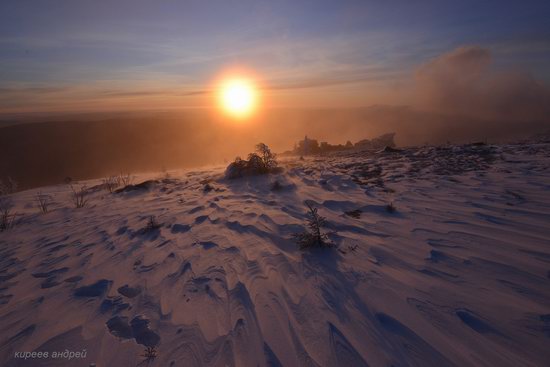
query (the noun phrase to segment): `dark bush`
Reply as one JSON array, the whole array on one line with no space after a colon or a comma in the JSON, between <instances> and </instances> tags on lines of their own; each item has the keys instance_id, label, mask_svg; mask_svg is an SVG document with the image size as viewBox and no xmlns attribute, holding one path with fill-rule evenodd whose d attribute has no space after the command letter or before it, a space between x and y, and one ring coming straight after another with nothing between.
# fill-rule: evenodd
<instances>
[{"instance_id":1,"label":"dark bush","mask_svg":"<svg viewBox=\"0 0 550 367\"><path fill-rule=\"evenodd\" d=\"M266 174L273 172L277 169L276 155L272 153L267 145L263 143L256 144L256 152L248 154L248 160L244 160L238 157L227 168L225 172L225 178L232 179L247 176Z\"/></svg>"}]
</instances>

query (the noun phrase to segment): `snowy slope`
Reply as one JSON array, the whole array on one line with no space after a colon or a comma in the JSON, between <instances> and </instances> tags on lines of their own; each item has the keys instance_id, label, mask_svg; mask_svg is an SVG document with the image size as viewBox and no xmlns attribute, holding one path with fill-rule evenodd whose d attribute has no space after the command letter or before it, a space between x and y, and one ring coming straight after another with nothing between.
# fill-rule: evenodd
<instances>
[{"instance_id":1,"label":"snowy slope","mask_svg":"<svg viewBox=\"0 0 550 367\"><path fill-rule=\"evenodd\" d=\"M125 366L146 365L142 356L145 346L155 346L159 353L150 366L545 366L550 358L550 145L541 144L483 147L410 148L398 153L357 153L340 156L285 160L283 173L228 181L223 178L223 166L194 171L170 172L170 178L141 174L134 182L155 179L147 189L113 193L98 188L90 194L88 206L77 209L72 206L69 187L62 185L15 193L12 198L19 219L15 227L0 234L0 366ZM305 200L312 200L328 222L327 232L338 248L299 252L291 236L304 229L306 216ZM86 359L18 358L17 351L81 351L85 349ZM52 203L49 213L40 214L34 199L37 191L50 195ZM145 229L153 214L161 228ZM344 213L358 209L362 212L357 219ZM270 190L275 179L283 186L281 190ZM397 211L391 213L385 207L392 201ZM86 183L88 187L100 184L99 180ZM206 181L214 189L205 191Z\"/></svg>"}]
</instances>

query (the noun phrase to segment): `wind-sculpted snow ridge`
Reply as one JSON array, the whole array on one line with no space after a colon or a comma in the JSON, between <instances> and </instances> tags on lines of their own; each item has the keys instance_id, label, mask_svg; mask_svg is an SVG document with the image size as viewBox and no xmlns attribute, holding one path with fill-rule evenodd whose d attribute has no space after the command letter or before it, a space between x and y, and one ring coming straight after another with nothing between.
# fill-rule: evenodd
<instances>
[{"instance_id":1,"label":"wind-sculpted snow ridge","mask_svg":"<svg viewBox=\"0 0 550 367\"><path fill-rule=\"evenodd\" d=\"M550 359L550 144L488 146L480 145L428 147L282 161L282 173L229 180L223 178L224 167L170 173L170 178L141 175L130 189L113 192L93 190L85 207L76 209L70 201L70 188L60 185L39 189L51 197L50 212L42 214L34 201L36 191L18 192L11 197L17 217L14 227L0 234L0 365L5 366L138 366L544 366ZM307 201L328 221L325 230L335 248L300 251L292 236L305 230ZM87 352L74 359L51 358L52 352ZM23 358L21 352L49 352L50 358ZM144 348L154 348L157 358L144 360ZM85 182L91 188L99 181Z\"/></svg>"}]
</instances>

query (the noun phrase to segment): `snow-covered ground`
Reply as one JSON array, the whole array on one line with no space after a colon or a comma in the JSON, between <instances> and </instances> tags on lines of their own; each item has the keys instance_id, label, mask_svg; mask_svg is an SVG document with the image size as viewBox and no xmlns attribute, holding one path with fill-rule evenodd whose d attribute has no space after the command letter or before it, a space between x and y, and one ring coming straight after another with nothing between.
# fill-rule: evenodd
<instances>
[{"instance_id":1,"label":"snow-covered ground","mask_svg":"<svg viewBox=\"0 0 550 367\"><path fill-rule=\"evenodd\" d=\"M550 360L550 144L526 144L522 145L427 147L373 154L357 153L338 156L283 160L283 173L228 181L223 178L224 167L135 177L134 184L154 178L147 188L117 193L95 188L86 207L77 209L72 206L69 187L63 184L11 195L18 217L15 227L0 233L0 366L13 366L185 366L546 366ZM337 248L299 251L291 236L304 230L306 214L305 200L311 200L328 222L326 230ZM51 197L50 212L41 214L34 199L38 190ZM53 352L83 352L86 357L61 358L52 358ZM158 356L148 361L142 355L146 346L154 346ZM23 357L25 352L49 352L48 358ZM161 228L146 228L153 215ZM85 183L89 188L102 182L98 180ZM276 179L283 187L272 191ZM394 213L386 209L393 202Z\"/></svg>"}]
</instances>

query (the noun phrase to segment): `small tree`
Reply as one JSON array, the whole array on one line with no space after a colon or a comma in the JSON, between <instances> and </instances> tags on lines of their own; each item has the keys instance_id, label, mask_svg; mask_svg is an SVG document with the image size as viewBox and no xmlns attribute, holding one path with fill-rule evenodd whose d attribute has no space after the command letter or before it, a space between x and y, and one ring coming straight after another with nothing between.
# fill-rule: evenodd
<instances>
[{"instance_id":1,"label":"small tree","mask_svg":"<svg viewBox=\"0 0 550 367\"><path fill-rule=\"evenodd\" d=\"M256 149L257 155L261 158L265 171L268 172L274 168L277 167L276 154L272 153L270 149L267 145L263 143L260 143L256 145Z\"/></svg>"},{"instance_id":2,"label":"small tree","mask_svg":"<svg viewBox=\"0 0 550 367\"><path fill-rule=\"evenodd\" d=\"M304 202L308 208L307 228L306 232L294 234L294 238L298 244L300 249L303 249L315 247L332 247L333 243L328 239L328 235L320 229L326 225L326 218L319 215L317 208L313 207L309 201Z\"/></svg>"}]
</instances>

